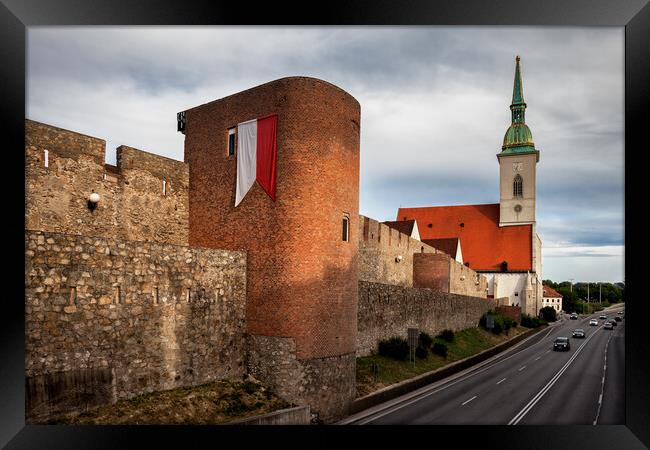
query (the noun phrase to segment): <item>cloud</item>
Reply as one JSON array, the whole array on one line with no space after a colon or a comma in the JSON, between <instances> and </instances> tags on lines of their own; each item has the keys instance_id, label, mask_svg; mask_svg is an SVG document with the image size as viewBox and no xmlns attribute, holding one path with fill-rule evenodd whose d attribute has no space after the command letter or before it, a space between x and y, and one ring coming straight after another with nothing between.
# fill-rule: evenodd
<instances>
[{"instance_id":1,"label":"cloud","mask_svg":"<svg viewBox=\"0 0 650 450\"><path fill-rule=\"evenodd\" d=\"M515 54L521 55L524 94L528 107L525 117L541 154L538 169L538 230L545 245L577 247L607 247L624 243L623 210L624 175L623 130L623 28L485 27L225 27L29 27L28 32L27 117L107 140L107 162L115 162L114 148L123 143L182 161L184 136L176 132L176 112L285 76L302 75L324 79L351 93L362 104L361 136L360 212L381 220L393 219L399 206L445 205L498 202L498 154L509 121ZM548 264L556 264L559 257L549 253ZM604 259L595 253L584 258Z\"/></svg>"}]
</instances>

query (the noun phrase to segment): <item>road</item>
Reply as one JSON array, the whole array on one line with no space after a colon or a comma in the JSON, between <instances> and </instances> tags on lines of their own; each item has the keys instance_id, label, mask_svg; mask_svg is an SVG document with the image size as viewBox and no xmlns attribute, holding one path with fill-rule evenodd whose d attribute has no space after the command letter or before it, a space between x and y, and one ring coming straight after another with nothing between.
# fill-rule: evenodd
<instances>
[{"instance_id":1,"label":"road","mask_svg":"<svg viewBox=\"0 0 650 450\"><path fill-rule=\"evenodd\" d=\"M625 385L624 354L625 318L612 330L603 329L604 320L599 320L599 326L589 326L589 320L604 313L600 312L592 315L580 316L578 320L562 320L484 364L418 390L416 396L412 393L361 412L341 422L352 424L489 424L496 425L625 424ZM552 351L552 344L556 336L570 337L571 349L566 352ZM583 328L587 335L584 339L571 338L574 328ZM603 312L612 319L624 306L617 305Z\"/></svg>"}]
</instances>

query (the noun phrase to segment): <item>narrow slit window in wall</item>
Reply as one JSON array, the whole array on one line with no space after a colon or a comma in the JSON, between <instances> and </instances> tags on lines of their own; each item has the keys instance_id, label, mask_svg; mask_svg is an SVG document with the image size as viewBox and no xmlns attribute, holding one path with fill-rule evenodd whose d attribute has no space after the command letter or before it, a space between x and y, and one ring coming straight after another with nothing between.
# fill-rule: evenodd
<instances>
[{"instance_id":1,"label":"narrow slit window in wall","mask_svg":"<svg viewBox=\"0 0 650 450\"><path fill-rule=\"evenodd\" d=\"M121 304L121 290L119 286L117 286L115 287L114 296L114 304Z\"/></svg>"},{"instance_id":2,"label":"narrow slit window in wall","mask_svg":"<svg viewBox=\"0 0 650 450\"><path fill-rule=\"evenodd\" d=\"M234 156L235 154L235 128L232 128L228 129L228 156Z\"/></svg>"},{"instance_id":3,"label":"narrow slit window in wall","mask_svg":"<svg viewBox=\"0 0 650 450\"><path fill-rule=\"evenodd\" d=\"M167 180L165 179L162 180L163 195L167 196Z\"/></svg>"},{"instance_id":4,"label":"narrow slit window in wall","mask_svg":"<svg viewBox=\"0 0 650 450\"><path fill-rule=\"evenodd\" d=\"M47 168L49 167L49 152L46 148L44 151L44 167Z\"/></svg>"},{"instance_id":5,"label":"narrow slit window in wall","mask_svg":"<svg viewBox=\"0 0 650 450\"><path fill-rule=\"evenodd\" d=\"M342 241L347 242L349 242L349 225L350 219L348 214L344 214L343 216L342 223Z\"/></svg>"},{"instance_id":6,"label":"narrow slit window in wall","mask_svg":"<svg viewBox=\"0 0 650 450\"><path fill-rule=\"evenodd\" d=\"M154 305L158 305L159 301L159 290L157 286L155 287L154 288L152 293L153 297L153 303Z\"/></svg>"}]
</instances>

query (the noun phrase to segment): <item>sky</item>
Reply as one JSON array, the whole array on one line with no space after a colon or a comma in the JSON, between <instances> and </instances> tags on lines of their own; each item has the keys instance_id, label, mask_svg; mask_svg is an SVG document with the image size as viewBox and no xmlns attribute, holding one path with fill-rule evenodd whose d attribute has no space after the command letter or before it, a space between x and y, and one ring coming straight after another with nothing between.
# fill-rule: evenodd
<instances>
[{"instance_id":1,"label":"sky","mask_svg":"<svg viewBox=\"0 0 650 450\"><path fill-rule=\"evenodd\" d=\"M543 279L624 282L624 27L453 27L449 26L283 27L103 27L28 27L27 118L107 140L107 162L115 165L115 148L124 144L182 161L184 136L176 131L176 113L285 76L311 76L331 82L354 96L361 105L360 213L381 221L395 220L398 207L497 203L499 199L498 154L508 126L516 55L520 55L527 118L540 159L537 168L537 230L542 242Z\"/></svg>"}]
</instances>

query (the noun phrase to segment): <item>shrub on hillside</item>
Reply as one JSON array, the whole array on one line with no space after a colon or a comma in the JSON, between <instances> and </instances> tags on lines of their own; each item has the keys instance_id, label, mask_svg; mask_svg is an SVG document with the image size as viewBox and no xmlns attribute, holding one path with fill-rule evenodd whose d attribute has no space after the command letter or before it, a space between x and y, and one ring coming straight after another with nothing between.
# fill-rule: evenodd
<instances>
[{"instance_id":1,"label":"shrub on hillside","mask_svg":"<svg viewBox=\"0 0 650 450\"><path fill-rule=\"evenodd\" d=\"M537 317L532 317L526 314L522 314L521 319L521 325L525 327L532 328L536 328L542 325L544 325L548 324L548 321L543 319L535 318Z\"/></svg>"},{"instance_id":2,"label":"shrub on hillside","mask_svg":"<svg viewBox=\"0 0 650 450\"><path fill-rule=\"evenodd\" d=\"M444 358L446 358L448 353L448 349L446 344L440 342L436 342L433 344L432 351L433 353L443 357Z\"/></svg>"},{"instance_id":3,"label":"shrub on hillside","mask_svg":"<svg viewBox=\"0 0 650 450\"><path fill-rule=\"evenodd\" d=\"M387 340L383 340L378 343L378 351L379 355L399 360L406 360L409 353L409 349L408 342L404 339L400 337L394 337Z\"/></svg>"},{"instance_id":4,"label":"shrub on hillside","mask_svg":"<svg viewBox=\"0 0 650 450\"><path fill-rule=\"evenodd\" d=\"M540 312L541 318L549 322L553 322L557 320L557 316L556 309L550 306L546 306L546 307L541 308Z\"/></svg>"},{"instance_id":5,"label":"shrub on hillside","mask_svg":"<svg viewBox=\"0 0 650 450\"><path fill-rule=\"evenodd\" d=\"M420 359L423 359L427 357L428 353L428 351L426 347L418 346L415 351L415 356Z\"/></svg>"},{"instance_id":6,"label":"shrub on hillside","mask_svg":"<svg viewBox=\"0 0 650 450\"><path fill-rule=\"evenodd\" d=\"M421 332L419 336L419 345L425 349L425 350L429 348L433 342L433 338L428 334L425 332Z\"/></svg>"},{"instance_id":7,"label":"shrub on hillside","mask_svg":"<svg viewBox=\"0 0 650 450\"><path fill-rule=\"evenodd\" d=\"M454 338L454 333L453 331L449 329L444 329L437 337L447 342L453 342Z\"/></svg>"}]
</instances>

